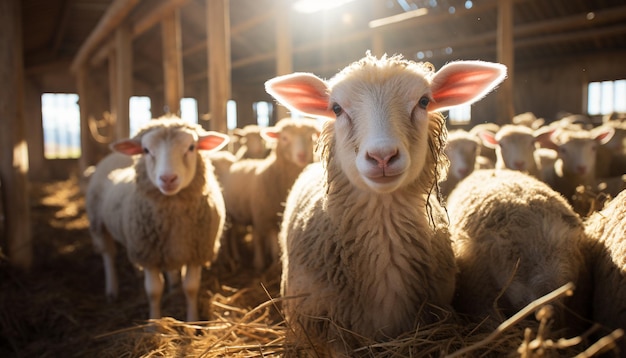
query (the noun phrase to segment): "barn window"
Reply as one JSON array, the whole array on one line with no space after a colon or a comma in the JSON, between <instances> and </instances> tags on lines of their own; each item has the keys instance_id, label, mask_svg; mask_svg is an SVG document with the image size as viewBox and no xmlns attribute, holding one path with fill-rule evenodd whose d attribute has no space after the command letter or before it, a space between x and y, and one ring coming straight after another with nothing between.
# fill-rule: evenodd
<instances>
[{"instance_id":1,"label":"barn window","mask_svg":"<svg viewBox=\"0 0 626 358\"><path fill-rule=\"evenodd\" d=\"M606 115L614 112L625 113L626 111L626 80L618 80L612 81L592 82L588 84L588 92L587 111L589 115Z\"/></svg>"},{"instance_id":2,"label":"barn window","mask_svg":"<svg viewBox=\"0 0 626 358\"><path fill-rule=\"evenodd\" d=\"M152 117L151 110L151 101L149 97L143 96L131 96L129 104L130 112L129 116L130 126L130 134L133 135L144 125L150 121Z\"/></svg>"},{"instance_id":3,"label":"barn window","mask_svg":"<svg viewBox=\"0 0 626 358\"><path fill-rule=\"evenodd\" d=\"M253 103L253 107L257 120L257 124L262 127L266 127L269 126L273 108L271 103L262 101Z\"/></svg>"},{"instance_id":4,"label":"barn window","mask_svg":"<svg viewBox=\"0 0 626 358\"><path fill-rule=\"evenodd\" d=\"M235 129L237 126L237 106L236 101L232 100L228 100L227 103L227 127L230 131L231 130Z\"/></svg>"},{"instance_id":5,"label":"barn window","mask_svg":"<svg viewBox=\"0 0 626 358\"><path fill-rule=\"evenodd\" d=\"M81 156L80 133L80 113L77 94L49 93L42 94L42 119L44 142L44 157L47 159L58 159L77 158Z\"/></svg>"},{"instance_id":6,"label":"barn window","mask_svg":"<svg viewBox=\"0 0 626 358\"><path fill-rule=\"evenodd\" d=\"M451 124L456 125L468 124L471 119L471 105L459 105L449 109L448 117Z\"/></svg>"},{"instance_id":7,"label":"barn window","mask_svg":"<svg viewBox=\"0 0 626 358\"><path fill-rule=\"evenodd\" d=\"M181 119L185 120L191 123L196 124L198 123L198 111L197 100L194 98L183 98L180 103L181 113Z\"/></svg>"},{"instance_id":8,"label":"barn window","mask_svg":"<svg viewBox=\"0 0 626 358\"><path fill-rule=\"evenodd\" d=\"M132 136L144 125L150 121L153 117L151 111L151 101L149 97L145 96L132 96L129 103L130 113L130 132ZM198 113L197 100L194 98L184 98L180 100L181 116L182 119L194 124L198 124Z\"/></svg>"}]
</instances>

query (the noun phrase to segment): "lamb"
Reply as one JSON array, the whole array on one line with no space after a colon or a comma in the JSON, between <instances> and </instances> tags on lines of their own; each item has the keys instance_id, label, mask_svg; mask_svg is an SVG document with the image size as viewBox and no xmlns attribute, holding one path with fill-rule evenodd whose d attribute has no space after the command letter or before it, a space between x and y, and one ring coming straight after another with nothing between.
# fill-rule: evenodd
<instances>
[{"instance_id":1,"label":"lamb","mask_svg":"<svg viewBox=\"0 0 626 358\"><path fill-rule=\"evenodd\" d=\"M233 225L252 225L252 241L254 252L253 265L258 271L267 267L266 255L273 262L277 261L279 254L277 234L278 235L280 219L279 215L283 210L283 204L286 199L289 190L304 167L314 161L314 148L320 129L316 120L308 118L296 119L286 118L279 121L274 127L264 128L262 134L268 140L276 142L276 147L266 159L248 159L238 161L232 164L226 178L222 182L224 198L228 216Z\"/></svg>"},{"instance_id":2,"label":"lamb","mask_svg":"<svg viewBox=\"0 0 626 358\"><path fill-rule=\"evenodd\" d=\"M562 194L571 201L576 191L576 187L580 185L595 187L596 179L595 171L596 159L596 154L598 146L610 140L614 133L613 129L609 127L599 127L590 131L581 129L579 130L557 129L549 133L549 136L543 136L547 144L557 151L558 157L554 164L553 170L548 173L544 179L550 186Z\"/></svg>"},{"instance_id":3,"label":"lamb","mask_svg":"<svg viewBox=\"0 0 626 358\"><path fill-rule=\"evenodd\" d=\"M238 128L233 131L233 136L237 138L237 142L239 146L235 152L235 156L237 160L244 159L262 159L268 156L271 150L269 144L263 136L261 128L257 125L247 125L242 128Z\"/></svg>"},{"instance_id":4,"label":"lamb","mask_svg":"<svg viewBox=\"0 0 626 358\"><path fill-rule=\"evenodd\" d=\"M488 162L495 164L497 159L494 147L488 147L482 143L482 138L480 138L479 133L486 131L489 131L494 134L499 131L500 127L497 123L486 122L475 125L468 132L481 140L480 157L488 158ZM491 169L496 166L486 167ZM482 159L481 162L485 162Z\"/></svg>"},{"instance_id":5,"label":"lamb","mask_svg":"<svg viewBox=\"0 0 626 358\"><path fill-rule=\"evenodd\" d=\"M485 146L495 149L496 153L496 161L495 166L498 170L506 168L525 172L535 177L540 178L539 169L536 162L535 153L535 139L533 130L523 125L515 125L509 124L501 127L495 135L489 131L483 131L479 133L480 138Z\"/></svg>"},{"instance_id":6,"label":"lamb","mask_svg":"<svg viewBox=\"0 0 626 358\"><path fill-rule=\"evenodd\" d=\"M440 183L441 188L441 192L444 198L448 196L457 183L473 172L476 166L476 159L479 154L481 142L476 137L461 129L449 132L447 141L444 150L450 162L450 167L446 179Z\"/></svg>"},{"instance_id":7,"label":"lamb","mask_svg":"<svg viewBox=\"0 0 626 358\"><path fill-rule=\"evenodd\" d=\"M281 289L285 317L294 333L295 342L312 342L320 352L328 350L330 354L348 354L351 349L364 343L396 337L420 324L439 321L442 308L449 307L454 290L456 269L445 214L434 193L437 181L445 176L447 161L443 149L446 134L445 119L437 111L454 105L475 102L495 87L506 76L506 66L476 61L450 63L436 72L430 64L411 62L399 56L377 58L368 53L364 58L348 66L327 82L310 73L296 73L275 78L266 82L266 91L292 111L331 119L325 124L318 146L321 163L310 165L296 181L287 200L279 235L283 267Z\"/></svg>"},{"instance_id":8,"label":"lamb","mask_svg":"<svg viewBox=\"0 0 626 358\"><path fill-rule=\"evenodd\" d=\"M589 274L585 268L585 260L581 249L585 239L582 221L565 199L543 182L522 172L506 169L476 171L461 182L448 198L448 211L451 223L450 228L456 259L460 272L454 306L459 312L479 321L489 318L496 325L501 322L501 314L509 317L534 300L571 281L578 287L575 296L567 302L574 311L583 316L589 316L584 307L588 299ZM556 309L556 319L558 327L571 327L580 332L584 327L583 321L575 321L575 315L566 316L566 310ZM502 297L496 302L502 292Z\"/></svg>"},{"instance_id":9,"label":"lamb","mask_svg":"<svg viewBox=\"0 0 626 358\"><path fill-rule=\"evenodd\" d=\"M585 222L585 232L592 241L589 252L591 253L594 282L593 299L593 310L592 315L593 321L600 323L603 327L612 329L625 328L626 316L626 191L622 191L618 196L611 200L604 209L591 215ZM622 339L619 345L622 352L626 352L626 342Z\"/></svg>"},{"instance_id":10,"label":"lamb","mask_svg":"<svg viewBox=\"0 0 626 358\"><path fill-rule=\"evenodd\" d=\"M151 318L159 318L161 314L161 300L163 289L162 271L173 272L183 269L184 273L183 287L187 305L187 321L198 320L198 295L202 266L213 259L218 249L225 216L224 202L211 163L198 154L199 150L211 151L218 150L229 142L228 136L215 132L208 132L174 117L163 117L151 121L133 137L115 142L111 146L116 152L107 157L97 165L86 194L86 206L94 246L102 255L105 271L106 293L109 298L116 298L118 294L118 281L115 267L116 241L124 245L131 262L143 268ZM121 154L134 157L133 166L111 171Z\"/></svg>"}]
</instances>

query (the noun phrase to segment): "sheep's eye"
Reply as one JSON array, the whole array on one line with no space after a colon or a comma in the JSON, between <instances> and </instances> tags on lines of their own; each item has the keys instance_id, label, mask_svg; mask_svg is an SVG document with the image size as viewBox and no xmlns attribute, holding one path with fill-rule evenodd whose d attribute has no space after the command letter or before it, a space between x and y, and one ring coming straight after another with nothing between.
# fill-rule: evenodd
<instances>
[{"instance_id":1,"label":"sheep's eye","mask_svg":"<svg viewBox=\"0 0 626 358\"><path fill-rule=\"evenodd\" d=\"M195 149L195 144L192 144L190 145L188 150L190 151L194 151Z\"/></svg>"},{"instance_id":2,"label":"sheep's eye","mask_svg":"<svg viewBox=\"0 0 626 358\"><path fill-rule=\"evenodd\" d=\"M339 104L335 103L332 106L332 110L335 114L337 116L341 115L343 113L343 109L342 108Z\"/></svg>"},{"instance_id":3,"label":"sheep's eye","mask_svg":"<svg viewBox=\"0 0 626 358\"><path fill-rule=\"evenodd\" d=\"M430 100L429 98L424 96L419 99L418 104L421 108L426 109L430 102Z\"/></svg>"},{"instance_id":4,"label":"sheep's eye","mask_svg":"<svg viewBox=\"0 0 626 358\"><path fill-rule=\"evenodd\" d=\"M150 154L150 152L148 148L144 147L143 150L144 153L146 154Z\"/></svg>"}]
</instances>

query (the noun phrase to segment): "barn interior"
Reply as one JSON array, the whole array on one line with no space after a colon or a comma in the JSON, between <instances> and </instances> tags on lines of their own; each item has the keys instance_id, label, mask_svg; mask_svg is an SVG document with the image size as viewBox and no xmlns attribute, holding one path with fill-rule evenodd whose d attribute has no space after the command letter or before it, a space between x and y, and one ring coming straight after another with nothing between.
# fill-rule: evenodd
<instances>
[{"instance_id":1,"label":"barn interior","mask_svg":"<svg viewBox=\"0 0 626 358\"><path fill-rule=\"evenodd\" d=\"M492 93L471 107L471 117L449 122L449 128L468 128L481 123L510 124L514 115L530 112L549 123L559 118L561 113L582 114L598 125L609 113L625 111L626 4L619 0L391 0L0 0L0 182L1 188L0 239L0 355L20 357L43 356L148 356L160 348L143 330L139 336L121 336L129 326L141 330L146 319L145 300L137 270L127 263L121 274L123 302L107 303L102 290L102 262L91 246L84 204L85 171L109 153L109 143L132 135L133 97L148 99L149 117L185 113L181 99L191 99L195 120L205 128L226 133L264 119L267 126L290 114L265 92L264 83L275 76L295 72L310 72L327 79L368 51L377 56L398 54L412 61L429 61L436 69L454 60L479 60L503 63L508 67L508 78ZM203 318L228 316L251 319L239 310L250 309L279 294L277 273L234 272L218 265L214 269L222 285L207 277ZM73 122L45 110L48 95L72 95L56 102L69 101L74 111ZM260 335L271 343L275 331L249 331L245 349L247 355ZM592 85L610 84L601 104L589 93ZM174 356L194 355L184 343L171 343ZM279 322L278 312L266 307L259 321ZM163 306L182 306L182 297L172 294ZM172 324L169 333L178 334L190 327ZM182 320L182 310L165 313ZM119 347L136 349L123 355ZM236 292L254 292L252 299Z\"/></svg>"}]
</instances>

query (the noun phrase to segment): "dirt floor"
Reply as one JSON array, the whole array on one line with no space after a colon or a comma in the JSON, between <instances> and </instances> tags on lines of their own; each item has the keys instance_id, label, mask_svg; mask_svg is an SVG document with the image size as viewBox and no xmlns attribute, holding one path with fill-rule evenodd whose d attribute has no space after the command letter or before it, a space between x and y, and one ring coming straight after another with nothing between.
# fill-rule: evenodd
<instances>
[{"instance_id":1,"label":"dirt floor","mask_svg":"<svg viewBox=\"0 0 626 358\"><path fill-rule=\"evenodd\" d=\"M164 319L147 322L148 310L141 272L129 263L122 250L118 257L120 292L116 302L107 302L104 293L104 276L101 258L93 250L88 230L88 222L84 209L84 199L75 179L47 184L32 184L31 199L34 247L34 266L30 272L24 273L10 267L5 258L0 257L0 357L259 357L282 356L313 357L319 355L288 345L286 338L288 330L280 314L279 292L279 270L277 265L260 275L247 268L248 257L234 270L227 260L220 259L209 269L204 270L200 299L200 322L186 323L184 297L180 288L166 292L162 303ZM571 342L572 348L541 338L537 322L527 322L510 327L488 342L491 333L474 326L446 323L412 332L400 340L367 351L366 357L406 357L441 356L441 352L452 352L468 346L484 343L484 349L475 351L471 356L501 357L506 356L535 357L572 356L586 349L581 343Z\"/></svg>"}]
</instances>

